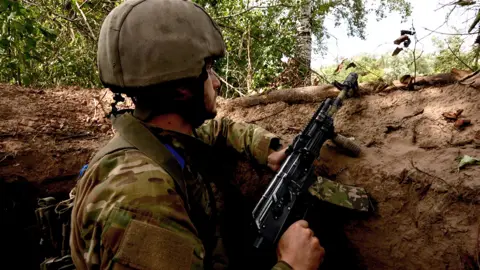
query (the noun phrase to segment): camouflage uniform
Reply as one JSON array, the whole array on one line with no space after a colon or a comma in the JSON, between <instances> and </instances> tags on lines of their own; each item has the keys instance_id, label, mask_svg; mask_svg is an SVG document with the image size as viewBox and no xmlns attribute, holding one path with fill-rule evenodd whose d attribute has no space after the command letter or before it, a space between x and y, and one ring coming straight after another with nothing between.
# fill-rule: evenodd
<instances>
[{"instance_id":1,"label":"camouflage uniform","mask_svg":"<svg viewBox=\"0 0 480 270\"><path fill-rule=\"evenodd\" d=\"M127 148L106 155L90 166L77 185L76 195L72 217L71 245L72 257L77 267L81 269L185 269L224 268L227 263L221 255L215 256L217 243L213 213L214 200L208 186L209 181L202 178L190 157L191 150L185 146L199 145L197 149L204 147L203 143L212 145L220 142L253 159L262 164L266 164L268 155L271 151L269 147L274 135L257 126L231 122L226 119L210 120L196 131L198 138L151 127L137 132L151 132L164 144L171 145L184 159L183 173L186 184L186 194L182 192L175 181L168 172L168 168L163 167L137 149ZM128 114L121 117L136 124L142 123ZM274 269L291 269L287 264L279 262ZM220 262L210 262L218 257Z\"/></svg>"},{"instance_id":2,"label":"camouflage uniform","mask_svg":"<svg viewBox=\"0 0 480 270\"><path fill-rule=\"evenodd\" d=\"M320 200L342 207L358 211L364 212L368 212L374 209L371 207L373 207L368 194L363 188L352 186L346 185L327 179L327 178L318 176L316 181L309 189L310 194L311 194Z\"/></svg>"}]
</instances>

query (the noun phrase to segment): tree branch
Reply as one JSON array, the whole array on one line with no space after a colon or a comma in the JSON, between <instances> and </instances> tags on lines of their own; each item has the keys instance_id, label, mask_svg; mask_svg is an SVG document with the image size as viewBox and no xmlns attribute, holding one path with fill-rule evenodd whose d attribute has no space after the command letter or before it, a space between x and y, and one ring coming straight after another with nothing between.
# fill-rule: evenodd
<instances>
[{"instance_id":1,"label":"tree branch","mask_svg":"<svg viewBox=\"0 0 480 270\"><path fill-rule=\"evenodd\" d=\"M477 47L475 51L475 70L479 69L478 68L478 64L480 55L480 47L477 43Z\"/></svg>"},{"instance_id":2,"label":"tree branch","mask_svg":"<svg viewBox=\"0 0 480 270\"><path fill-rule=\"evenodd\" d=\"M456 8L456 6L454 6L446 16L445 19L444 23L428 34L419 39L418 42L419 42L426 38L434 33L434 31L436 31L442 27L446 24L447 24L450 17L453 12Z\"/></svg>"},{"instance_id":3,"label":"tree branch","mask_svg":"<svg viewBox=\"0 0 480 270\"><path fill-rule=\"evenodd\" d=\"M284 102L290 104L317 103L326 99L338 96L339 90L332 85L320 85L318 86L312 86L287 89L280 89L271 91L266 94L259 94L237 98L229 102L229 106L246 108L262 104L268 104L280 102Z\"/></svg>"},{"instance_id":4,"label":"tree branch","mask_svg":"<svg viewBox=\"0 0 480 270\"><path fill-rule=\"evenodd\" d=\"M87 3L88 1L89 3L89 0L85 0L79 7L79 8L83 7L83 5Z\"/></svg>"},{"instance_id":5,"label":"tree branch","mask_svg":"<svg viewBox=\"0 0 480 270\"><path fill-rule=\"evenodd\" d=\"M446 33L433 30L431 30L427 28L423 27L425 30L430 31L434 33L445 35L459 36L468 35L476 35L479 33Z\"/></svg>"},{"instance_id":6,"label":"tree branch","mask_svg":"<svg viewBox=\"0 0 480 270\"><path fill-rule=\"evenodd\" d=\"M447 42L445 42L447 46L450 51L455 57L456 58L464 65L469 69L471 70L469 71L474 71L474 69L473 69L467 64L458 56L455 54L449 45L449 43Z\"/></svg>"},{"instance_id":7,"label":"tree branch","mask_svg":"<svg viewBox=\"0 0 480 270\"><path fill-rule=\"evenodd\" d=\"M364 67L361 63L360 65L359 62L355 61L352 59L351 58L351 62L355 63L359 68L363 69L369 73L375 76L380 79L382 78L382 77L372 71L365 66Z\"/></svg>"},{"instance_id":8,"label":"tree branch","mask_svg":"<svg viewBox=\"0 0 480 270\"><path fill-rule=\"evenodd\" d=\"M280 52L286 56L292 59L298 63L309 69L311 72L315 74L326 83L330 85L330 83L327 78L326 75L322 75L300 60L296 58L291 56L281 49L275 46L274 45L274 49ZM232 30L238 33L243 34L243 31L236 28L219 22L218 25L223 28L226 29ZM257 41L262 42L262 40L256 36L255 35L251 35L252 38ZM271 45L273 44L268 44Z\"/></svg>"},{"instance_id":9,"label":"tree branch","mask_svg":"<svg viewBox=\"0 0 480 270\"><path fill-rule=\"evenodd\" d=\"M230 53L226 52L226 69L225 73L226 79L228 79L229 67L229 54ZM229 90L230 86L229 84L225 84L227 85L226 97L228 97Z\"/></svg>"},{"instance_id":10,"label":"tree branch","mask_svg":"<svg viewBox=\"0 0 480 270\"><path fill-rule=\"evenodd\" d=\"M417 36L413 22L413 19L412 22L412 28L415 33L414 36L415 41L413 53L414 71L413 84L415 84L417 79L417 62L416 53L417 45L418 41ZM409 84L413 91L414 87L415 86Z\"/></svg>"},{"instance_id":11,"label":"tree branch","mask_svg":"<svg viewBox=\"0 0 480 270\"><path fill-rule=\"evenodd\" d=\"M250 50L251 42L250 29L250 25L248 25L247 28L247 46L246 44L247 50L247 82L246 80L247 86L247 93L249 94L251 91L251 87L253 79L252 70L251 57Z\"/></svg>"},{"instance_id":12,"label":"tree branch","mask_svg":"<svg viewBox=\"0 0 480 270\"><path fill-rule=\"evenodd\" d=\"M96 37L91 27L90 26L86 17L77 1L75 1L75 3L77 7L77 8L81 14L90 32L93 39L94 40L96 41Z\"/></svg>"},{"instance_id":13,"label":"tree branch","mask_svg":"<svg viewBox=\"0 0 480 270\"><path fill-rule=\"evenodd\" d=\"M231 88L241 96L242 97L246 95L244 94L237 88L228 83L225 79L220 76L214 71L213 71L216 76L224 83Z\"/></svg>"},{"instance_id":14,"label":"tree branch","mask_svg":"<svg viewBox=\"0 0 480 270\"><path fill-rule=\"evenodd\" d=\"M422 50L418 56L417 58L416 56L416 59L420 59L422 56L424 52L424 50ZM412 60L414 61L410 62L409 66L415 63L413 62L416 60Z\"/></svg>"},{"instance_id":15,"label":"tree branch","mask_svg":"<svg viewBox=\"0 0 480 270\"><path fill-rule=\"evenodd\" d=\"M52 16L53 15L57 17L73 23L77 21L78 20L72 19L71 19L62 15L52 12Z\"/></svg>"},{"instance_id":16,"label":"tree branch","mask_svg":"<svg viewBox=\"0 0 480 270\"><path fill-rule=\"evenodd\" d=\"M435 12L439 10L444 8L444 7L456 4L458 1L459 0L454 0L456 1L453 1L449 3L445 4L438 8L434 10Z\"/></svg>"},{"instance_id":17,"label":"tree branch","mask_svg":"<svg viewBox=\"0 0 480 270\"><path fill-rule=\"evenodd\" d=\"M279 5L263 6L253 6L246 9L240 12L234 14L223 16L213 17L214 20L220 19L224 19L238 16L242 15L251 11L255 9L266 9L276 7L285 7L292 8L296 6L281 4L277 4Z\"/></svg>"}]
</instances>

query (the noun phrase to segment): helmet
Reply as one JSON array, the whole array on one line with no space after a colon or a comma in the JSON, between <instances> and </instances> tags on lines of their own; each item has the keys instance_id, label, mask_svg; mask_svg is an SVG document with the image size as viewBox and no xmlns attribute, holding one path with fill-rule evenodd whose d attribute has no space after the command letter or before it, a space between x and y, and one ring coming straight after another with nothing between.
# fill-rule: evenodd
<instances>
[{"instance_id":1,"label":"helmet","mask_svg":"<svg viewBox=\"0 0 480 270\"><path fill-rule=\"evenodd\" d=\"M223 57L225 52L225 44L219 28L205 10L195 3L185 0L128 0L111 11L102 24L98 43L97 62L102 83L117 92L122 92L122 88L135 88L156 85L167 82L187 78L197 78L202 72L206 58L216 58Z\"/></svg>"}]
</instances>

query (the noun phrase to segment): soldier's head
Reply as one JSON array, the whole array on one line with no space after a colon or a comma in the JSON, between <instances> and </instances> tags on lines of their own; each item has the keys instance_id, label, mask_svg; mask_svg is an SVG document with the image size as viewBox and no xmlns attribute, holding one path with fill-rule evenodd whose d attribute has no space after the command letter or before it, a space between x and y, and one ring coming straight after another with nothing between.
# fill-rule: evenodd
<instances>
[{"instance_id":1,"label":"soldier's head","mask_svg":"<svg viewBox=\"0 0 480 270\"><path fill-rule=\"evenodd\" d=\"M174 113L179 114L195 127L199 125L206 119L213 118L216 114L215 104L216 92L220 87L220 83L212 68L215 60L224 56L225 46L221 31L209 15L198 4L185 0L128 0L112 10L103 23L98 43L97 62L102 83L116 93L124 93L131 97L135 104L135 116L145 121L162 114Z\"/></svg>"}]
</instances>

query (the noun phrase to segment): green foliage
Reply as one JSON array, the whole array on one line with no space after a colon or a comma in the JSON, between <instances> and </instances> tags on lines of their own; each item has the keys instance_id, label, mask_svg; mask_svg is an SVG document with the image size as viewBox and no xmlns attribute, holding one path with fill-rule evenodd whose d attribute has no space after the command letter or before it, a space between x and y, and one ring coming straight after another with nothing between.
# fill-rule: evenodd
<instances>
[{"instance_id":1,"label":"green foliage","mask_svg":"<svg viewBox=\"0 0 480 270\"><path fill-rule=\"evenodd\" d=\"M0 63L2 63L0 70L0 80L20 84L24 83L29 84L34 74L34 72L32 68L35 62L42 61L42 48L50 48L50 42L56 39L56 35L52 31L38 23L35 19L35 15L32 11L27 9L18 2L12 1L4 1L0 3L0 20L1 24L0 47Z\"/></svg>"},{"instance_id":2,"label":"green foliage","mask_svg":"<svg viewBox=\"0 0 480 270\"><path fill-rule=\"evenodd\" d=\"M463 39L459 36L452 36L444 40L433 38L437 51L431 54L416 52L416 70L417 76L429 75L437 73L448 73L454 68L465 70L477 70L479 56L478 51L480 47L465 47ZM393 56L386 54L379 56L365 54L344 60L344 68L352 61L358 66L353 70L360 74L359 82L371 82L381 80L389 83L394 80L398 80L401 76L408 74L413 75L415 72L413 53L412 49L401 52L398 56ZM336 74L335 71L338 65L332 65L320 69L320 72L326 74L327 79L330 81L336 80L340 81L344 79L352 69L346 70L345 68Z\"/></svg>"},{"instance_id":3,"label":"green foliage","mask_svg":"<svg viewBox=\"0 0 480 270\"><path fill-rule=\"evenodd\" d=\"M0 0L0 24L2 28L0 39L0 81L28 85L48 86L61 85L77 85L85 87L101 86L98 77L96 66L96 39L103 17L117 4L105 1L91 1L66 0L60 5L59 1L47 0L40 0L29 2L6 0Z\"/></svg>"},{"instance_id":4,"label":"green foliage","mask_svg":"<svg viewBox=\"0 0 480 270\"><path fill-rule=\"evenodd\" d=\"M380 20L389 12L399 12L404 16L409 16L411 7L405 0L380 0L374 1L346 0L333 1L313 0L262 0L258 1L218 0L196 0L200 5L204 6L221 27L227 44L228 55L216 64L220 76L228 82L229 86L223 88L222 95L228 97L248 94L271 87L271 82L283 71L281 57L295 55L295 49L297 33L297 23L302 6L311 2L312 8L311 31L320 43L319 49L329 32L322 25L326 14L334 14L339 23L347 23L350 35L363 37L367 13L375 12ZM0 81L28 85L50 86L59 85L78 85L84 87L101 87L98 77L96 62L97 37L103 20L108 13L122 1L84 0L40 0L30 1L0 0Z\"/></svg>"},{"instance_id":5,"label":"green foliage","mask_svg":"<svg viewBox=\"0 0 480 270\"><path fill-rule=\"evenodd\" d=\"M389 0L373 1L347 0L337 1L309 0L273 0L255 1L254 5L247 1L197 0L196 2L204 6L222 28L227 44L228 56L219 63L219 75L227 81L236 91L229 87L224 87L223 95L227 97L237 96L241 93L248 94L254 89L258 91L263 91L271 87L273 80L284 70L281 60L283 56L291 57L295 55L295 49L297 33L296 24L299 18L301 7L308 1L312 1L312 34L316 37L320 44L313 47L323 50L322 43L328 37L328 33L323 24L326 15L334 14L337 24L348 23L349 35L364 38L364 31L366 24L366 16L374 10L380 19L388 12L400 12L405 17L411 15L411 5L406 1ZM299 63L300 68L305 68L304 63Z\"/></svg>"},{"instance_id":6,"label":"green foliage","mask_svg":"<svg viewBox=\"0 0 480 270\"><path fill-rule=\"evenodd\" d=\"M334 73L338 65L334 65L323 68L319 70L325 74L329 81L337 80L338 81L342 81L350 72L354 71L359 74L359 82L368 82L383 81L390 84L393 80L397 80L402 76L408 74L414 74L415 70L413 62L413 55L410 53L402 53L396 56L391 56L391 54L386 54L379 56L366 54L347 59L344 63L345 68L352 61L357 67L346 70L344 67L339 73ZM417 59L417 75L428 75L433 73L433 59L432 55L423 55Z\"/></svg>"},{"instance_id":7,"label":"green foliage","mask_svg":"<svg viewBox=\"0 0 480 270\"><path fill-rule=\"evenodd\" d=\"M478 57L477 50L473 48L468 49L464 48L464 43L463 39L459 36L453 36L443 41L437 38L433 39L436 46L438 50L434 55L435 59L433 64L434 68L434 71L439 73L446 72L450 72L452 68L467 70L471 69L476 70L478 69Z\"/></svg>"}]
</instances>

